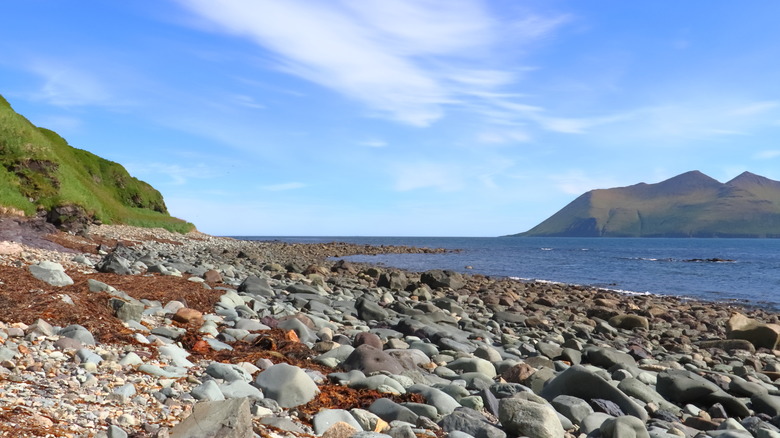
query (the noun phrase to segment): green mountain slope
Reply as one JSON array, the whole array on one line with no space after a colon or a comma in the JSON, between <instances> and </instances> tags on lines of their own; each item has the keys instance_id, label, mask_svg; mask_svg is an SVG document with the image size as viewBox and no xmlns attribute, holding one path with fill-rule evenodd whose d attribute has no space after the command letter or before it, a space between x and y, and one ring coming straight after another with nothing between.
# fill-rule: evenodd
<instances>
[{"instance_id":1,"label":"green mountain slope","mask_svg":"<svg viewBox=\"0 0 780 438\"><path fill-rule=\"evenodd\" d=\"M595 190L583 194L549 218L530 230L513 236L609 237L780 237L780 182L746 172L726 183L721 183L697 171L691 171L656 184L642 183L626 187Z\"/></svg>"},{"instance_id":2,"label":"green mountain slope","mask_svg":"<svg viewBox=\"0 0 780 438\"><path fill-rule=\"evenodd\" d=\"M4 98L0 95L0 206L22 210L27 215L45 215L49 221L67 228L75 223L94 220L110 224L124 224L148 227L162 227L172 230L184 232L195 228L190 224L169 215L161 194L148 184L133 177L119 164L101 158L89 152L71 147L65 140L53 131L37 127L15 112Z\"/></svg>"}]
</instances>

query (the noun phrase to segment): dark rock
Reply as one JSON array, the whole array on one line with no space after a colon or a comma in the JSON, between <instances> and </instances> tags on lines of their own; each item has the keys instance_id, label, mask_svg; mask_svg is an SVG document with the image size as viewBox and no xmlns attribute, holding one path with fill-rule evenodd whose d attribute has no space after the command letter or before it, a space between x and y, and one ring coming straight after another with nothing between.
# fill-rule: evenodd
<instances>
[{"instance_id":1,"label":"dark rock","mask_svg":"<svg viewBox=\"0 0 780 438\"><path fill-rule=\"evenodd\" d=\"M456 290L461 289L466 286L461 274L448 270L432 270L423 273L421 276L421 282L435 289L438 288L450 288Z\"/></svg>"},{"instance_id":2,"label":"dark rock","mask_svg":"<svg viewBox=\"0 0 780 438\"><path fill-rule=\"evenodd\" d=\"M618 417L624 415L624 413L617 404L609 400L601 399L595 399L591 399L591 404L593 407L595 412L601 412L605 413L614 417Z\"/></svg>"},{"instance_id":3,"label":"dark rock","mask_svg":"<svg viewBox=\"0 0 780 438\"><path fill-rule=\"evenodd\" d=\"M274 297L274 291L268 283L268 279L259 277L255 275L249 275L238 287L238 292L244 292L251 295L257 295L263 297Z\"/></svg>"},{"instance_id":4,"label":"dark rock","mask_svg":"<svg viewBox=\"0 0 780 438\"><path fill-rule=\"evenodd\" d=\"M404 367L397 359L385 352L369 345L365 344L356 348L347 358L342 364L345 369L350 370L358 370L367 374L379 371L386 371L392 374L400 374L404 371Z\"/></svg>"},{"instance_id":5,"label":"dark rock","mask_svg":"<svg viewBox=\"0 0 780 438\"><path fill-rule=\"evenodd\" d=\"M624 393L584 367L577 365L569 368L547 383L539 395L550 401L560 395L568 395L580 398L587 401L594 399L603 399L613 401L625 414L635 416L646 422L648 416L645 410Z\"/></svg>"},{"instance_id":6,"label":"dark rock","mask_svg":"<svg viewBox=\"0 0 780 438\"><path fill-rule=\"evenodd\" d=\"M767 394L756 394L751 397L751 402L753 409L756 413L762 413L774 417L780 415L780 396L776 396Z\"/></svg>"},{"instance_id":7,"label":"dark rock","mask_svg":"<svg viewBox=\"0 0 780 438\"><path fill-rule=\"evenodd\" d=\"M413 424L415 424L418 418L418 415L408 408L400 405L387 398L378 398L369 406L368 411L378 416L383 420L389 422L398 420L407 422Z\"/></svg>"},{"instance_id":8,"label":"dark rock","mask_svg":"<svg viewBox=\"0 0 780 438\"><path fill-rule=\"evenodd\" d=\"M125 258L115 253L112 253L105 256L94 268L99 272L106 273L112 273L122 275L132 275L134 272L131 267L131 262Z\"/></svg>"},{"instance_id":9,"label":"dark rock","mask_svg":"<svg viewBox=\"0 0 780 438\"><path fill-rule=\"evenodd\" d=\"M399 271L394 271L387 273L389 272L381 273L377 281L377 287L383 287L388 288L394 290L405 290L409 284L409 282L406 276L403 272Z\"/></svg>"},{"instance_id":10,"label":"dark rock","mask_svg":"<svg viewBox=\"0 0 780 438\"><path fill-rule=\"evenodd\" d=\"M352 342L353 347L358 347L362 345L368 345L381 350L383 347L383 343L379 336L373 333L369 332L359 332L355 337L353 343Z\"/></svg>"},{"instance_id":11,"label":"dark rock","mask_svg":"<svg viewBox=\"0 0 780 438\"><path fill-rule=\"evenodd\" d=\"M365 321L382 321L389 317L388 311L383 308L376 302L365 298L361 298L357 300L355 307L356 307L359 318Z\"/></svg>"},{"instance_id":12,"label":"dark rock","mask_svg":"<svg viewBox=\"0 0 780 438\"><path fill-rule=\"evenodd\" d=\"M506 438L506 433L497 426L489 422L481 413L469 408L462 407L457 409L451 414L445 417L438 423L444 432L460 431L468 434L476 438Z\"/></svg>"}]
</instances>

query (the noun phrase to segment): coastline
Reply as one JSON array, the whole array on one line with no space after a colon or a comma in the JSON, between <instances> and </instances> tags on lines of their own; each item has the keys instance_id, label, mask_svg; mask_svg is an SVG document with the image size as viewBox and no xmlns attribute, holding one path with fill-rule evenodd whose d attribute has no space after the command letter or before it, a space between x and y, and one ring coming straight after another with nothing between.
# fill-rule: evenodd
<instances>
[{"instance_id":1,"label":"coastline","mask_svg":"<svg viewBox=\"0 0 780 438\"><path fill-rule=\"evenodd\" d=\"M438 271L420 273L327 259L372 251L424 252L436 249L372 247L343 243L305 244L242 241L196 233L178 235L164 231L102 225L91 229L87 237L59 234L47 241L71 248L66 252L8 243L0 256L1 301L6 311L0 324L0 400L7 408L0 412L0 433L21 432L7 425L27 425L26 436L83 436L123 432L135 436L179 436L191 417L205 419L206 403L234 403L230 417L252 436L296 436L325 433L343 420L357 431L437 437L456 430L473 435L523 434L521 414L539 409L561 415L536 415L533 420L555 430L554 436L576 436L609 424L639 421L646 432L694 434L749 419L770 429L769 413L757 397L777 397L780 366L775 348L780 335L778 314L761 309L659 295L629 294L593 287ZM55 286L35 278L29 270L42 261L59 262L74 285ZM590 419L567 416L557 396L581 399L593 412ZM264 377L283 372L292 379L282 392L296 394L292 402ZM701 388L684 401L667 388L683 383ZM116 264L99 272L91 266L112 258ZM585 393L574 383L583 378L595 381ZM70 338L63 330L74 324L81 325ZM323 414L340 419L322 427ZM607 408L593 401L605 399L618 407ZM41 403L41 392L59 403ZM723 412L712 410L720 402Z\"/></svg>"}]
</instances>

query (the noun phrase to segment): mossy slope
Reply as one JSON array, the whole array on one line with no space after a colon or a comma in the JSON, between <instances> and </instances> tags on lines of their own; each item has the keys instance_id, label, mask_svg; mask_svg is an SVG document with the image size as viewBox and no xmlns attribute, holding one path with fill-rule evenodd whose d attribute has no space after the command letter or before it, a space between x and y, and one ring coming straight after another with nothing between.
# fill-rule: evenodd
<instances>
[{"instance_id":1,"label":"mossy slope","mask_svg":"<svg viewBox=\"0 0 780 438\"><path fill-rule=\"evenodd\" d=\"M639 184L626 187L595 190L585 193L549 218L530 230L514 236L610 237L780 237L780 182L746 172L726 183L721 183L697 171L691 171L656 184Z\"/></svg>"},{"instance_id":2,"label":"mossy slope","mask_svg":"<svg viewBox=\"0 0 780 438\"><path fill-rule=\"evenodd\" d=\"M4 98L0 95L0 206L15 208L24 211L26 215L34 215L64 206L78 206L91 218L109 224L124 224L147 227L160 227L181 232L192 230L193 225L169 215L161 193L148 184L133 177L119 164L99 157L87 151L72 147L58 134L47 129L36 127L25 118L15 112Z\"/></svg>"}]
</instances>

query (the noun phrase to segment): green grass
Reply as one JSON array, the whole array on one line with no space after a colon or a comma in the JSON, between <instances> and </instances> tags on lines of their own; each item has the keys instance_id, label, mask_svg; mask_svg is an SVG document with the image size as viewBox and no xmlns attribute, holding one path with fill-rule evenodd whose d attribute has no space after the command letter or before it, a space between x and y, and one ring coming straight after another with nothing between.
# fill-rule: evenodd
<instances>
[{"instance_id":1,"label":"green grass","mask_svg":"<svg viewBox=\"0 0 780 438\"><path fill-rule=\"evenodd\" d=\"M30 215L41 209L48 210L57 206L74 204L82 207L96 219L108 224L125 224L144 227L159 227L179 232L186 232L194 229L194 225L169 215L161 194L148 184L131 176L120 164L99 157L87 151L72 147L58 134L48 129L36 127L25 118L15 112L4 98L0 95L0 205L18 208Z\"/></svg>"}]
</instances>

